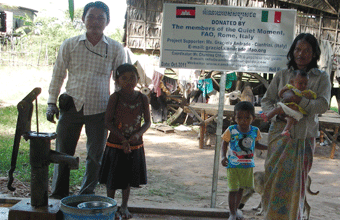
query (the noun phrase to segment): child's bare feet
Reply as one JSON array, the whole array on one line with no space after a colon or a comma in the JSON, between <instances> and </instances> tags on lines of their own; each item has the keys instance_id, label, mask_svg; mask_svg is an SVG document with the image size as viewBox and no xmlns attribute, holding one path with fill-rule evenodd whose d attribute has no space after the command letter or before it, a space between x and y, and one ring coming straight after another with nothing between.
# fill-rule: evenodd
<instances>
[{"instance_id":1,"label":"child's bare feet","mask_svg":"<svg viewBox=\"0 0 340 220\"><path fill-rule=\"evenodd\" d=\"M121 220L122 219L121 215L119 211L116 211L115 216L115 220Z\"/></svg>"},{"instance_id":2,"label":"child's bare feet","mask_svg":"<svg viewBox=\"0 0 340 220\"><path fill-rule=\"evenodd\" d=\"M260 114L261 118L265 121L263 122L268 122L268 118L266 114L266 112L265 114L264 112Z\"/></svg>"},{"instance_id":3,"label":"child's bare feet","mask_svg":"<svg viewBox=\"0 0 340 220\"><path fill-rule=\"evenodd\" d=\"M124 219L128 219L132 218L132 214L129 212L127 208L120 208L119 212L123 220Z\"/></svg>"},{"instance_id":4,"label":"child's bare feet","mask_svg":"<svg viewBox=\"0 0 340 220\"><path fill-rule=\"evenodd\" d=\"M242 211L238 209L236 213L236 219L239 220L244 220Z\"/></svg>"},{"instance_id":5,"label":"child's bare feet","mask_svg":"<svg viewBox=\"0 0 340 220\"><path fill-rule=\"evenodd\" d=\"M236 215L233 215L231 213L228 219L229 220L237 220L237 219Z\"/></svg>"}]
</instances>

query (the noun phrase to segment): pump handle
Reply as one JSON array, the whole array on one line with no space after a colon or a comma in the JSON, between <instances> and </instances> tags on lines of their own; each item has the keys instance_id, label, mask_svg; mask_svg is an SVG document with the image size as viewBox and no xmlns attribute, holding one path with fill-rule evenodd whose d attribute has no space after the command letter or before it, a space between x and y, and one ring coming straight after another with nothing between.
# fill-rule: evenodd
<instances>
[{"instance_id":1,"label":"pump handle","mask_svg":"<svg viewBox=\"0 0 340 220\"><path fill-rule=\"evenodd\" d=\"M9 171L8 172L9 178L7 187L10 191L14 191L16 187L12 187L13 179L14 181L13 174L16 167L16 163L17 159L21 136L27 134L30 130L31 132L31 121L33 110L33 105L32 103L37 97L41 92L41 88L36 87L32 90L23 100L19 102L17 106L18 112L18 116L15 135L14 140L12 155L11 163L11 167Z\"/></svg>"}]
</instances>

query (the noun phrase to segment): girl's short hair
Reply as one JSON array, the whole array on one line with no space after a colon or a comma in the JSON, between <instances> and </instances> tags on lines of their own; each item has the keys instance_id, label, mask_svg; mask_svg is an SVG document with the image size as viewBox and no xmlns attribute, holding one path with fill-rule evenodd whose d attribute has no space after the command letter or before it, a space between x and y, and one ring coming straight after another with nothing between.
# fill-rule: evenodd
<instances>
[{"instance_id":1,"label":"girl's short hair","mask_svg":"<svg viewBox=\"0 0 340 220\"><path fill-rule=\"evenodd\" d=\"M135 73L138 79L139 79L139 75L137 70L135 66L131 64L127 63L121 65L116 69L116 73L115 78L116 80L123 74L127 72L131 72Z\"/></svg>"},{"instance_id":2,"label":"girl's short hair","mask_svg":"<svg viewBox=\"0 0 340 220\"><path fill-rule=\"evenodd\" d=\"M85 6L83 12L82 18L84 19L89 9L93 7L100 9L101 9L106 13L107 19L107 24L109 24L110 20L110 16L109 7L104 3L100 1L95 1L97 2L91 2L86 5Z\"/></svg>"},{"instance_id":3,"label":"girl's short hair","mask_svg":"<svg viewBox=\"0 0 340 220\"><path fill-rule=\"evenodd\" d=\"M313 52L313 56L312 60L307 67L307 70L309 70L313 68L318 68L317 62L320 58L321 52L317 39L311 34L307 33L300 33L294 40L287 55L288 63L287 62L288 68L292 67L295 69L297 69L297 65L294 59L294 51L299 40L303 40L310 44L312 48Z\"/></svg>"},{"instance_id":4,"label":"girl's short hair","mask_svg":"<svg viewBox=\"0 0 340 220\"><path fill-rule=\"evenodd\" d=\"M234 107L234 116L235 116L237 112L242 111L248 111L254 118L256 117L255 114L255 109L252 103L251 103L247 101L240 101L242 102L238 102Z\"/></svg>"}]
</instances>

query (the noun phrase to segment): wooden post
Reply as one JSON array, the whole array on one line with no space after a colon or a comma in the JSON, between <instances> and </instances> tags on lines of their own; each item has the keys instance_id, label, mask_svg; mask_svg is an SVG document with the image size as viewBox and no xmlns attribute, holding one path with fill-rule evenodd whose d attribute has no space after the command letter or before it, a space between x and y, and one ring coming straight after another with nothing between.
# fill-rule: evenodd
<instances>
[{"instance_id":1,"label":"wooden post","mask_svg":"<svg viewBox=\"0 0 340 220\"><path fill-rule=\"evenodd\" d=\"M144 8L143 12L144 22L143 20L144 24L144 32L143 30L144 34L143 38L144 40L144 46L143 50L146 51L147 39L146 41L147 29L147 2L148 1L144 0Z\"/></svg>"},{"instance_id":2,"label":"wooden post","mask_svg":"<svg viewBox=\"0 0 340 220\"><path fill-rule=\"evenodd\" d=\"M39 66L40 59L40 55L42 48L42 41L41 39L40 46L38 56L37 66Z\"/></svg>"},{"instance_id":3,"label":"wooden post","mask_svg":"<svg viewBox=\"0 0 340 220\"><path fill-rule=\"evenodd\" d=\"M222 140L221 136L222 136L223 121L224 101L225 90L226 78L226 73L222 72L220 83L220 91L218 113L218 119L216 133L216 142L214 160L213 178L212 185L211 207L211 208L215 208L216 204L217 191L218 175L219 168L220 162L220 153Z\"/></svg>"},{"instance_id":4,"label":"wooden post","mask_svg":"<svg viewBox=\"0 0 340 220\"><path fill-rule=\"evenodd\" d=\"M332 142L332 148L330 156L330 159L333 159L334 157L336 145L336 141L338 136L339 128L339 126L336 126L335 128L333 137L334 139Z\"/></svg>"},{"instance_id":5,"label":"wooden post","mask_svg":"<svg viewBox=\"0 0 340 220\"><path fill-rule=\"evenodd\" d=\"M242 82L243 72L238 72L237 75L237 81L235 90L241 91L242 86Z\"/></svg>"},{"instance_id":6,"label":"wooden post","mask_svg":"<svg viewBox=\"0 0 340 220\"><path fill-rule=\"evenodd\" d=\"M340 13L339 15L340 11L340 5L339 3L338 15L336 24L335 36L338 36L338 32L340 19ZM336 37L335 40L335 42L333 46L333 51L336 51L338 42L338 37Z\"/></svg>"},{"instance_id":7,"label":"wooden post","mask_svg":"<svg viewBox=\"0 0 340 220\"><path fill-rule=\"evenodd\" d=\"M179 117L180 117L183 112L183 110L180 106L176 111L168 120L168 125L170 125L174 124Z\"/></svg>"},{"instance_id":8,"label":"wooden post","mask_svg":"<svg viewBox=\"0 0 340 220\"><path fill-rule=\"evenodd\" d=\"M321 129L320 134L320 143L323 143L324 141L324 133Z\"/></svg>"},{"instance_id":9,"label":"wooden post","mask_svg":"<svg viewBox=\"0 0 340 220\"><path fill-rule=\"evenodd\" d=\"M203 123L200 127L200 135L199 144L199 148L202 149L204 148L205 135L206 129L206 125L204 124ZM206 115L204 110L203 109L201 113L201 117L204 121L206 119Z\"/></svg>"},{"instance_id":10,"label":"wooden post","mask_svg":"<svg viewBox=\"0 0 340 220\"><path fill-rule=\"evenodd\" d=\"M46 44L45 55L45 65L48 66L48 44Z\"/></svg>"}]
</instances>

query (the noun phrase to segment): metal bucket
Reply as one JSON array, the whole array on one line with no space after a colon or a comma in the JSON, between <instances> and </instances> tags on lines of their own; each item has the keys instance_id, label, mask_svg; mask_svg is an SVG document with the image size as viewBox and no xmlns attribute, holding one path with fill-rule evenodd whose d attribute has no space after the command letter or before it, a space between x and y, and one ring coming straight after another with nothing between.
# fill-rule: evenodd
<instances>
[{"instance_id":1,"label":"metal bucket","mask_svg":"<svg viewBox=\"0 0 340 220\"><path fill-rule=\"evenodd\" d=\"M113 199L108 197L92 195L78 195L66 197L61 200L61 205L60 209L64 216L64 220L108 220L115 219L115 214L117 210L117 202Z\"/></svg>"}]
</instances>

